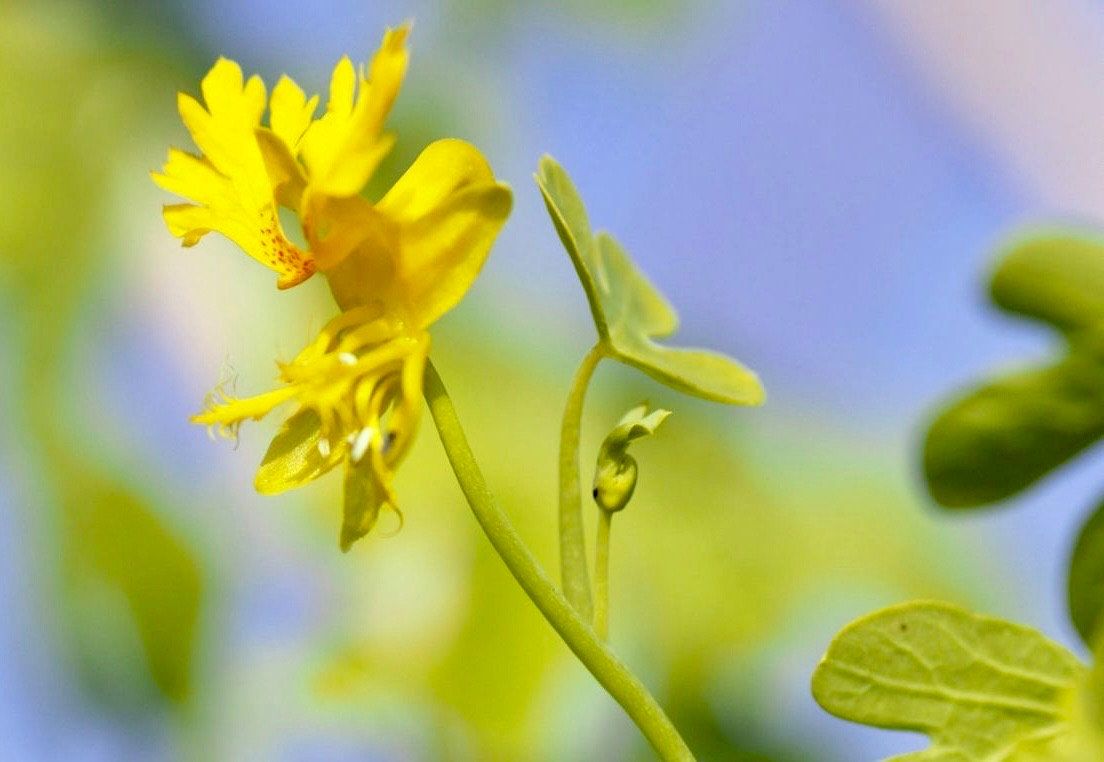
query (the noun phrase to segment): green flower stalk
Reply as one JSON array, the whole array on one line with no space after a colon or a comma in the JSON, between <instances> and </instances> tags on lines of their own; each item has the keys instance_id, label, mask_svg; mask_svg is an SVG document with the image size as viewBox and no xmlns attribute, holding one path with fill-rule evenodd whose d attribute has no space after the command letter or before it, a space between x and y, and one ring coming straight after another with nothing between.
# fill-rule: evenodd
<instances>
[{"instance_id":1,"label":"green flower stalk","mask_svg":"<svg viewBox=\"0 0 1104 762\"><path fill-rule=\"evenodd\" d=\"M660 291L648 280L613 236L605 232L593 233L584 204L566 170L550 156L542 157L538 173L534 176L560 240L571 259L586 296L599 339L577 371L564 414L561 437L559 518L562 573L565 594L580 613L590 616L591 604L579 490L578 451L583 399L594 369L601 358L608 357L632 366L673 389L700 398L728 404L756 406L764 403L765 393L756 374L732 358L707 350L668 347L656 341L677 331L679 317Z\"/></svg>"},{"instance_id":2,"label":"green flower stalk","mask_svg":"<svg viewBox=\"0 0 1104 762\"><path fill-rule=\"evenodd\" d=\"M628 452L629 445L637 439L653 434L658 427L672 413L663 409L657 409L649 414L645 403L630 410L618 423L601 445L596 466L592 495L599 510L595 557L595 630L603 640L608 637L609 617L609 566L611 526L613 515L626 507L634 494L638 479L638 463Z\"/></svg>"}]
</instances>

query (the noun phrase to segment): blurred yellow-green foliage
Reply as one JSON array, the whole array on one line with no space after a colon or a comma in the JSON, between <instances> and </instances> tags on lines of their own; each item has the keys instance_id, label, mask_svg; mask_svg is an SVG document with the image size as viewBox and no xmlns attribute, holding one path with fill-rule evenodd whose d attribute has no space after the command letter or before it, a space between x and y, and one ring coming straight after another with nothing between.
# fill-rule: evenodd
<instances>
[{"instance_id":1,"label":"blurred yellow-green foliage","mask_svg":"<svg viewBox=\"0 0 1104 762\"><path fill-rule=\"evenodd\" d=\"M6 338L19 351L8 388L12 431L24 430L21 464L35 484L33 503L48 510L34 514L33 528L46 552L36 558L57 571L56 586L44 585L43 593L63 604L49 609L89 682L117 699L142 694L150 678L164 696L178 703L188 699L202 584L196 555L157 512L156 503L171 502L171 495L141 496L134 485L151 479L131 472L154 468L135 453L112 452L81 368L75 365L79 344L97 333L87 331L88 322L105 319L102 303L113 295L108 279L120 266L111 218L117 208L117 173L127 156L127 126L139 118L143 101L156 85L156 75L134 79L134 68L151 65L135 54L105 57L94 31L103 21L87 8L44 5L40 7L9 6L2 10L5 41L0 57L0 94L19 111L0 128L0 141L10 159L0 180L0 193L11 213L0 228L5 278L3 285ZM139 654L144 670L127 669Z\"/></svg>"},{"instance_id":2,"label":"blurred yellow-green foliage","mask_svg":"<svg viewBox=\"0 0 1104 762\"><path fill-rule=\"evenodd\" d=\"M54 758L90 725L103 752L80 758L337 759L623 759L648 757L634 729L575 661L513 583L469 516L428 421L397 483L407 523L394 537L379 531L348 555L337 552L339 478L272 500L251 493L252 475L274 423L244 431L240 449L213 445L185 420L229 363L242 393L266 389L275 356L289 357L330 314L323 283L276 294L269 275L221 241L183 252L161 227L159 194L145 177L170 144L186 144L172 107L176 88L194 89L210 58L181 25L175 38L155 21L187 13L188 5L157 5L147 16L128 4L28 3L0 5L0 156L0 334L4 428L0 505L20 531L11 598L21 636L12 656L34 701L12 691L0 703L28 706L8 741L31 757ZM808 759L817 753L820 727L804 701L805 684L826 635L860 610L913 596L985 600L983 577L950 534L917 510L895 457L837 423L794 413L722 409L677 395L625 368L602 366L586 409L582 462L590 464L602 435L627 407L643 399L676 412L657 435L637 448L641 485L614 532L612 642L661 699L702 759ZM488 279L435 333L435 355L498 497L549 570L554 564L555 465L559 415L574 364L589 342L582 318L582 292L565 292L557 315L528 314L508 299L510 275L490 265ZM453 133L478 139L491 160L529 148L511 138L509 93L487 93L488 83L466 82L476 100L501 99L479 115L457 108L463 99L416 77L446 65L432 57L416 65L393 122L401 140L380 181L395 177L426 141ZM531 225L524 245L508 237L492 257L559 257L541 266L571 276L550 226ZM511 179L523 223L540 213L540 197L523 172ZM500 4L486 2L463 18L490 26ZM430 56L415 30L414 57Z\"/></svg>"}]
</instances>

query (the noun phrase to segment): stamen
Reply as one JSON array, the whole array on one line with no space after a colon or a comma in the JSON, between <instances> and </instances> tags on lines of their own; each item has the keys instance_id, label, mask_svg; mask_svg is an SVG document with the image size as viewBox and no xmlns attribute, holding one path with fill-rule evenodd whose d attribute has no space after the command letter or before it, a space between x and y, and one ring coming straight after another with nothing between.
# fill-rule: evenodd
<instances>
[{"instance_id":1,"label":"stamen","mask_svg":"<svg viewBox=\"0 0 1104 762\"><path fill-rule=\"evenodd\" d=\"M350 352L341 352L338 356L339 361L346 366L352 366L357 364L358 360L357 356Z\"/></svg>"},{"instance_id":2,"label":"stamen","mask_svg":"<svg viewBox=\"0 0 1104 762\"><path fill-rule=\"evenodd\" d=\"M331 451L330 444L327 438L324 437L319 439L317 446L318 451L323 458L329 458Z\"/></svg>"},{"instance_id":3,"label":"stamen","mask_svg":"<svg viewBox=\"0 0 1104 762\"><path fill-rule=\"evenodd\" d=\"M369 426L360 430L352 444L350 453L350 457L353 463L358 463L363 457L376 434L376 428Z\"/></svg>"}]
</instances>

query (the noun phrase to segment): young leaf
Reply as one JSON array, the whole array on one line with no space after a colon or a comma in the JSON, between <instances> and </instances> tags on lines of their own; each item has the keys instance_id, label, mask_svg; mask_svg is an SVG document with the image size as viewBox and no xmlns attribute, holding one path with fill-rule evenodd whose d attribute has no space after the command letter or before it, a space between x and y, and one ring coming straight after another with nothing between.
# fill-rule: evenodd
<instances>
[{"instance_id":1,"label":"young leaf","mask_svg":"<svg viewBox=\"0 0 1104 762\"><path fill-rule=\"evenodd\" d=\"M1083 640L1090 647L1101 640L1102 613L1104 609L1104 503L1100 504L1081 529L1071 557L1068 575L1068 604L1071 619Z\"/></svg>"},{"instance_id":2,"label":"young leaf","mask_svg":"<svg viewBox=\"0 0 1104 762\"><path fill-rule=\"evenodd\" d=\"M854 621L836 636L815 672L812 683L813 696L825 710L841 718L878 727L921 732L931 737L930 749L896 758L900 762L946 762L1054 760L1082 761L1101 757L1084 754L1084 718L1078 709L1080 685L1088 672L1072 654L1036 631L995 618L977 615L950 604L920 601L890 607Z\"/></svg>"},{"instance_id":3,"label":"young leaf","mask_svg":"<svg viewBox=\"0 0 1104 762\"><path fill-rule=\"evenodd\" d=\"M1009 375L979 387L944 410L930 426L923 450L924 472L930 492L937 501L946 507L972 507L999 500L1018 493L1104 435L1104 364L1096 352L1075 351L1055 364Z\"/></svg>"},{"instance_id":4,"label":"young leaf","mask_svg":"<svg viewBox=\"0 0 1104 762\"><path fill-rule=\"evenodd\" d=\"M1047 322L1059 329L1068 332L1104 323L1104 244L1099 237L1070 234L1039 235L1021 241L1008 248L991 280L991 295L994 302L1003 309Z\"/></svg>"},{"instance_id":5,"label":"young leaf","mask_svg":"<svg viewBox=\"0 0 1104 762\"><path fill-rule=\"evenodd\" d=\"M688 394L728 404L758 405L764 401L764 392L755 374L731 358L707 350L667 348L654 341L674 333L678 324L677 315L663 296L640 271L625 250L607 233L593 235L584 205L566 171L551 156L544 156L535 177L561 241L571 258L586 295L600 340L611 356L636 367L662 383Z\"/></svg>"}]
</instances>

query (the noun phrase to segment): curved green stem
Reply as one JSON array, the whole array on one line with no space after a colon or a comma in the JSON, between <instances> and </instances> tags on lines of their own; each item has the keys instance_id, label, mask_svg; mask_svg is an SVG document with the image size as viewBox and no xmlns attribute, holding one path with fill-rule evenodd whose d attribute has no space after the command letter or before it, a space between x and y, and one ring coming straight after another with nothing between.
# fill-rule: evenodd
<instances>
[{"instance_id":1,"label":"curved green stem","mask_svg":"<svg viewBox=\"0 0 1104 762\"><path fill-rule=\"evenodd\" d=\"M594 346L583 360L574 376L562 419L559 461L559 520L561 571L562 583L565 596L585 620L590 621L592 616L592 603L582 515L578 455L582 412L586 391L596 366L605 354L604 346L600 343Z\"/></svg>"},{"instance_id":2,"label":"curved green stem","mask_svg":"<svg viewBox=\"0 0 1104 762\"><path fill-rule=\"evenodd\" d=\"M595 562L595 575L594 628L599 638L603 640L608 640L609 614L609 573L610 535L613 513L605 510L599 510L596 539Z\"/></svg>"},{"instance_id":3,"label":"curved green stem","mask_svg":"<svg viewBox=\"0 0 1104 762\"><path fill-rule=\"evenodd\" d=\"M477 520L491 544L521 587L568 646L598 681L623 708L663 760L692 761L693 756L666 714L645 687L596 635L557 589L538 563L492 495L470 448L453 405L434 366L429 362L425 374L425 395L442 443L460 486Z\"/></svg>"}]
</instances>

